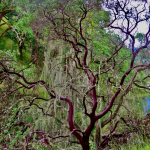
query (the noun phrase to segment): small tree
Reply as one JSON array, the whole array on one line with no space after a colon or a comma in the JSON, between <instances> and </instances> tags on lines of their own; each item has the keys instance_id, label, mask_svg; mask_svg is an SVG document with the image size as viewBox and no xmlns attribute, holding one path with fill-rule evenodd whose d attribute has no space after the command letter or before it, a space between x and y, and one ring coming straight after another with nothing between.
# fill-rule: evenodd
<instances>
[{"instance_id":1,"label":"small tree","mask_svg":"<svg viewBox=\"0 0 150 150\"><path fill-rule=\"evenodd\" d=\"M149 15L147 12L147 2L141 2L142 9L139 10L139 5L135 6L132 6L132 1L128 0L120 1L106 1L101 4L110 12L111 20L108 26L109 29L119 30L122 34L122 41L120 41L114 46L108 45L103 45L100 50L96 49L97 44L102 41L99 39L96 40L92 30L96 30L96 32L101 32L98 28L99 21L95 19L99 14L100 1L81 1L75 0L71 1L53 1L49 3L50 7L47 6L44 10L44 15L50 23L51 30L50 35L58 40L49 44L54 46L47 52L45 60L45 68L47 73L49 69L49 74L45 74L45 81L41 80L33 82L27 80L23 73L12 71L6 68L2 60L1 63L1 69L0 74L5 74L5 76L17 83L23 88L30 89L39 84L43 85L49 95L49 99L39 98L49 102L49 106L47 111L42 107L34 102L39 97L29 100L29 108L34 105L41 110L43 114L51 117L58 122L60 126L65 124L65 128L71 132L67 135L51 136L55 134L47 134L40 130L33 131L26 140L26 148L28 147L28 143L32 138L32 134L37 133L40 137L40 141L49 146L51 145L49 139L56 139L56 144L63 141L57 141L58 138L65 138L69 137L68 141L72 143L77 143L81 145L83 150L89 150L90 148L89 142L90 136L96 124L96 148L102 148L108 139L109 133L102 142L101 137L101 128L112 121L118 114L120 108L124 102L124 98L131 90L133 84L140 88L147 88L147 87L139 85L136 79L139 73L150 68L149 64L137 64L136 60L139 52L146 48L150 42L149 36L150 32L150 28L148 24L148 29L145 35L145 43L137 49L135 51L135 31L137 27L141 22L145 22L149 20ZM125 48L125 42L129 39L131 39L131 51ZM114 132L120 119L118 119L115 124L110 133ZM68 114L67 124L64 123L65 118L64 114ZM73 135L78 139L73 141L69 138ZM106 33L104 32L101 34L104 39ZM112 39L110 39L110 43L113 43ZM22 122L19 124L27 124ZM59 45L62 45L60 50ZM67 107L65 103L69 104Z\"/></svg>"}]
</instances>

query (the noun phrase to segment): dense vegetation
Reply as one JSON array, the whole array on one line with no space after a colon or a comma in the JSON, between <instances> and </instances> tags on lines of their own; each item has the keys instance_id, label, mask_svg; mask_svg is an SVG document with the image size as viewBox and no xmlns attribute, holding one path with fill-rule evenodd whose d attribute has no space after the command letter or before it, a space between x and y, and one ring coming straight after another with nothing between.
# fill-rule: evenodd
<instances>
[{"instance_id":1,"label":"dense vegetation","mask_svg":"<svg viewBox=\"0 0 150 150\"><path fill-rule=\"evenodd\" d=\"M121 149L142 148L149 140L149 114L145 115L143 111L143 100L149 96L149 88L147 85L149 81L149 57L150 29L148 28L145 34L137 32L138 23L148 23L150 18L147 1L138 1L131 7L133 1L129 0L116 0L112 1L88 0L24 0L20 1L16 0L2 0L0 3L0 149L4 148L9 149L17 148L22 149L48 149L64 150L81 149L85 150L92 149L108 149L112 148ZM136 47L136 40L140 41L138 47ZM138 9L142 6L142 11Z\"/></svg>"}]
</instances>

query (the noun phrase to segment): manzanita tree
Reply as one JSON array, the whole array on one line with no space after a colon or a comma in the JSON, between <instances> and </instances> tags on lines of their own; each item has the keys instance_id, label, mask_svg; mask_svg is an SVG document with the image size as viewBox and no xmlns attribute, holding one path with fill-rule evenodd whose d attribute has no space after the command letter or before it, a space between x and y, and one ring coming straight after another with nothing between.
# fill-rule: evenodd
<instances>
[{"instance_id":1,"label":"manzanita tree","mask_svg":"<svg viewBox=\"0 0 150 150\"><path fill-rule=\"evenodd\" d=\"M50 51L47 52L45 56L45 66L46 74L44 74L44 80L30 81L24 74L22 69L22 73L19 71L13 71L8 68L5 60L1 60L1 66L0 75L13 81L20 86L6 93L3 91L2 97L11 94L21 88L30 89L40 85L44 86L49 96L47 99L39 97L35 97L31 100L28 99L28 108L24 109L30 109L33 105L40 109L43 114L59 122L60 131L58 129L59 135L49 134L39 129L31 132L30 136L26 138L26 149L29 145L29 141L33 139L33 134L36 133L39 135L36 139L48 146L53 147L51 139L55 139L56 143L63 142L56 140L60 138L69 138L68 142L80 144L83 150L89 150L90 148L89 142L92 132L96 125L95 138L96 149L103 148L104 144L108 140L109 134L104 136L104 140L101 140L101 128L102 128L116 118L120 109L124 102L124 97L129 94L134 84L139 88L148 88L144 85L139 85L141 79L143 81L148 78L140 79L137 75L150 67L149 63L143 64L137 64L138 54L146 49L150 42L150 31L149 20L150 16L147 2L134 3L130 0L99 1L69 0L60 1L55 0L48 3L44 10L45 18L49 21L51 41L49 42L50 46ZM108 24L107 29L119 30L123 40L117 40L117 42L113 43L113 38L109 38L109 46L106 38L107 33L104 31L99 30L99 28L103 22L98 20L102 15L102 8L107 11L106 15L109 19L108 13L110 16L110 21ZM138 25L143 22L148 23L145 35L145 43L135 50L135 36ZM47 109L34 101L40 99L50 103ZM61 131L61 127L65 124L66 129L70 132L68 135L63 135L64 131ZM131 43L131 50L126 48L125 43L130 39ZM120 119L117 119L113 127L110 132L110 134L114 131ZM23 121L16 125L25 125L29 128L32 127ZM59 115L61 114L67 114L67 124L65 121L65 115ZM100 47L97 43L103 41L103 45ZM73 136L77 138L73 142L70 138ZM87 120L82 124L80 121Z\"/></svg>"}]
</instances>

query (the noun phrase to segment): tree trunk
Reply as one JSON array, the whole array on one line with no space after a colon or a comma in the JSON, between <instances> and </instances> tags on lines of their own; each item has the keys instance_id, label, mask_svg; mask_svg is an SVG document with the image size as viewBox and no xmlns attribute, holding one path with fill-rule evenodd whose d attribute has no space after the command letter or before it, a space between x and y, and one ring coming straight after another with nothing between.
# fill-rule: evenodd
<instances>
[{"instance_id":1,"label":"tree trunk","mask_svg":"<svg viewBox=\"0 0 150 150\"><path fill-rule=\"evenodd\" d=\"M38 36L39 34L37 30L36 34L36 38L35 47L35 65L37 68L37 64L38 54Z\"/></svg>"},{"instance_id":2,"label":"tree trunk","mask_svg":"<svg viewBox=\"0 0 150 150\"><path fill-rule=\"evenodd\" d=\"M102 140L101 137L102 136L101 133L101 125L99 124L99 120L97 120L95 124L96 126L95 140L95 142L96 150L99 150L101 141Z\"/></svg>"},{"instance_id":3,"label":"tree trunk","mask_svg":"<svg viewBox=\"0 0 150 150\"><path fill-rule=\"evenodd\" d=\"M20 56L20 60L22 60L23 59L22 54L22 42L20 41L18 45L19 49Z\"/></svg>"},{"instance_id":4,"label":"tree trunk","mask_svg":"<svg viewBox=\"0 0 150 150\"><path fill-rule=\"evenodd\" d=\"M83 141L81 144L83 150L90 150L89 141L89 137L88 139Z\"/></svg>"}]
</instances>

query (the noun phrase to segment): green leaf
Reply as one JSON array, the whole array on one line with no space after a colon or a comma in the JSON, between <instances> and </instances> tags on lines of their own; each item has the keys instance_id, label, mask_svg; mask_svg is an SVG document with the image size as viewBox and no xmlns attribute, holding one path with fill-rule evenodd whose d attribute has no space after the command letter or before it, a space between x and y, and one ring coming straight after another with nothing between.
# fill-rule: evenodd
<instances>
[{"instance_id":1,"label":"green leaf","mask_svg":"<svg viewBox=\"0 0 150 150\"><path fill-rule=\"evenodd\" d=\"M21 131L17 131L17 134L21 135L23 133Z\"/></svg>"},{"instance_id":2,"label":"green leaf","mask_svg":"<svg viewBox=\"0 0 150 150\"><path fill-rule=\"evenodd\" d=\"M13 111L15 114L18 110L18 108L14 108Z\"/></svg>"},{"instance_id":3,"label":"green leaf","mask_svg":"<svg viewBox=\"0 0 150 150\"><path fill-rule=\"evenodd\" d=\"M18 140L14 139L11 141L11 143L12 145Z\"/></svg>"},{"instance_id":4,"label":"green leaf","mask_svg":"<svg viewBox=\"0 0 150 150\"><path fill-rule=\"evenodd\" d=\"M5 125L9 126L8 127L12 125L9 123Z\"/></svg>"},{"instance_id":5,"label":"green leaf","mask_svg":"<svg viewBox=\"0 0 150 150\"><path fill-rule=\"evenodd\" d=\"M10 145L9 148L13 148L13 145Z\"/></svg>"},{"instance_id":6,"label":"green leaf","mask_svg":"<svg viewBox=\"0 0 150 150\"><path fill-rule=\"evenodd\" d=\"M4 130L4 133L8 133L9 131L8 130Z\"/></svg>"}]
</instances>

